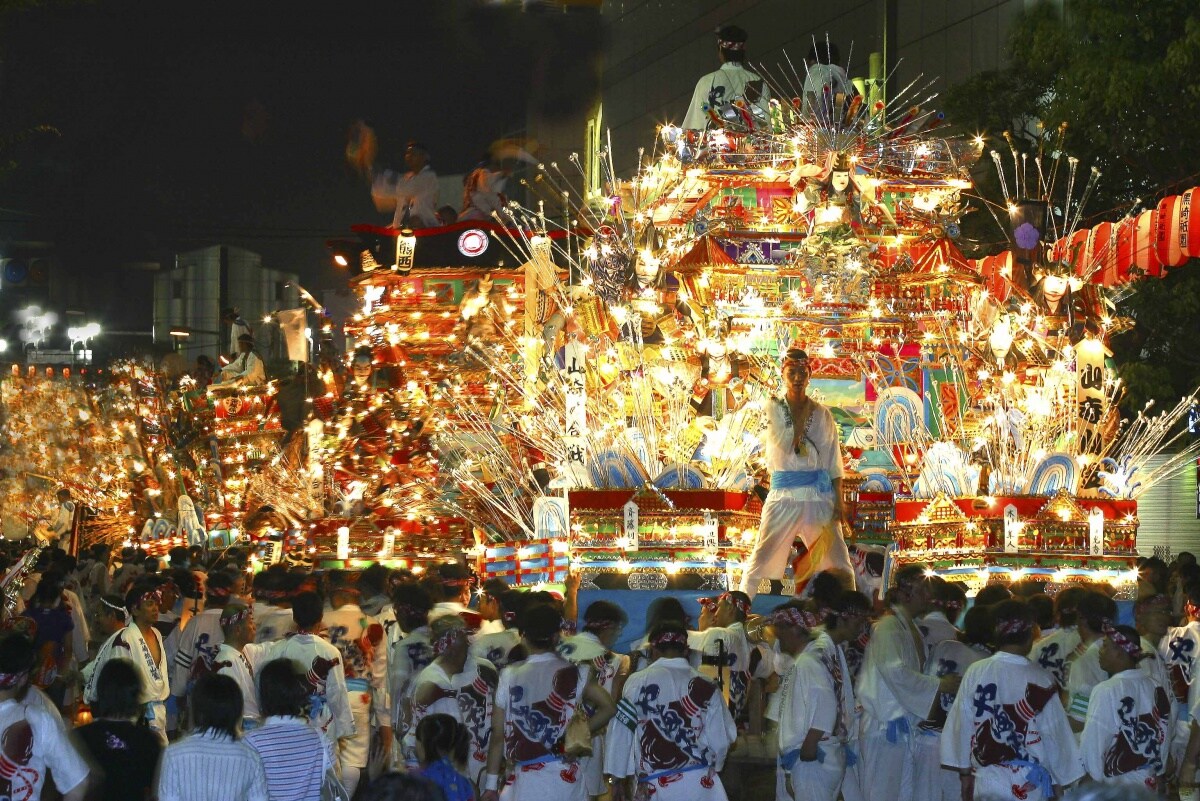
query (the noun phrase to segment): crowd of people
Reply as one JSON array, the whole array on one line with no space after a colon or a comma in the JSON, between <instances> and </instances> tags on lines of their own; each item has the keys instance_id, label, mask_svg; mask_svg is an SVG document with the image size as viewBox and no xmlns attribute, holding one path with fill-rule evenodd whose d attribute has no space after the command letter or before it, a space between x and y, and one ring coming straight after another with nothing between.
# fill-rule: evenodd
<instances>
[{"instance_id":1,"label":"crowd of people","mask_svg":"<svg viewBox=\"0 0 1200 801\"><path fill-rule=\"evenodd\" d=\"M874 601L845 585L837 572L818 572L801 595L755 616L748 596L736 590L703 600L694 624L679 599L664 595L651 603L640 640L622 636L629 619L623 607L602 599L577 610L577 578L562 593L515 590L495 578L478 587L464 564L441 564L422 574L373 565L357 573L276 565L251 574L246 554L234 548L210 559L199 549L176 548L166 560L97 545L79 560L57 549L43 549L28 572L0 640L0 798L39 799L48 777L65 799L472 799L725 799L723 773L729 753L770 754L775 762L775 796L782 801L1000 798L1036 801L1060 796L1073 785L1135 794L1194 786L1200 751L1194 659L1200 644L1200 566L1186 553L1169 566L1156 558L1142 561L1132 625L1122 624L1109 585L1070 586L1049 597L1040 583L988 584L969 600L961 585L940 579L918 564L898 568L885 598Z\"/></svg>"}]
</instances>

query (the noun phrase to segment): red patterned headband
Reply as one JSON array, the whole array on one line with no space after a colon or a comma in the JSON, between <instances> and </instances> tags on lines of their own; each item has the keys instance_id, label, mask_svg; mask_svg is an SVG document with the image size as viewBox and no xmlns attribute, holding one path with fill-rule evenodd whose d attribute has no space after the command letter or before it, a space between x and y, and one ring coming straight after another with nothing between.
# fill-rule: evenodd
<instances>
[{"instance_id":1,"label":"red patterned headband","mask_svg":"<svg viewBox=\"0 0 1200 801\"><path fill-rule=\"evenodd\" d=\"M771 616L772 625L794 626L809 631L820 625L820 619L816 613L812 611L795 607L784 607L775 610Z\"/></svg>"},{"instance_id":2,"label":"red patterned headband","mask_svg":"<svg viewBox=\"0 0 1200 801\"><path fill-rule=\"evenodd\" d=\"M651 640L651 646L658 647L677 645L685 646L689 643L685 632L667 631L659 634Z\"/></svg>"},{"instance_id":3,"label":"red patterned headband","mask_svg":"<svg viewBox=\"0 0 1200 801\"><path fill-rule=\"evenodd\" d=\"M211 597L219 599L224 598L229 598L232 594L232 587L214 587L210 586L206 588L206 594Z\"/></svg>"},{"instance_id":4,"label":"red patterned headband","mask_svg":"<svg viewBox=\"0 0 1200 801\"><path fill-rule=\"evenodd\" d=\"M1018 618L997 621L995 630L998 635L1009 636L1013 636L1027 633L1032 631L1033 625L1033 621Z\"/></svg>"},{"instance_id":5,"label":"red patterned headband","mask_svg":"<svg viewBox=\"0 0 1200 801\"><path fill-rule=\"evenodd\" d=\"M13 689L23 676L29 675L30 669L15 673L0 673L0 690L6 690Z\"/></svg>"},{"instance_id":6,"label":"red patterned headband","mask_svg":"<svg viewBox=\"0 0 1200 801\"><path fill-rule=\"evenodd\" d=\"M452 627L431 641L431 646L434 657L440 656L448 650L454 643L457 638L466 636L466 632L464 628L458 627Z\"/></svg>"},{"instance_id":7,"label":"red patterned headband","mask_svg":"<svg viewBox=\"0 0 1200 801\"><path fill-rule=\"evenodd\" d=\"M744 599L733 596L731 593L724 593L719 600L725 600L730 603L744 615L750 614L751 605L749 601Z\"/></svg>"},{"instance_id":8,"label":"red patterned headband","mask_svg":"<svg viewBox=\"0 0 1200 801\"><path fill-rule=\"evenodd\" d=\"M585 623L584 627L584 631L595 633L599 633L620 627L622 625L619 621L613 620L603 620L603 619Z\"/></svg>"},{"instance_id":9,"label":"red patterned headband","mask_svg":"<svg viewBox=\"0 0 1200 801\"><path fill-rule=\"evenodd\" d=\"M252 611L251 607L242 607L234 612L223 612L220 618L220 625L223 627L237 625L251 615Z\"/></svg>"},{"instance_id":10,"label":"red patterned headband","mask_svg":"<svg viewBox=\"0 0 1200 801\"><path fill-rule=\"evenodd\" d=\"M724 40L719 40L719 46L722 48L732 50L744 50L746 45L745 42L740 42Z\"/></svg>"},{"instance_id":11,"label":"red patterned headband","mask_svg":"<svg viewBox=\"0 0 1200 801\"><path fill-rule=\"evenodd\" d=\"M1146 597L1137 601L1136 605L1142 607L1153 607L1164 608L1169 607L1171 600L1166 594L1157 594L1155 595Z\"/></svg>"},{"instance_id":12,"label":"red patterned headband","mask_svg":"<svg viewBox=\"0 0 1200 801\"><path fill-rule=\"evenodd\" d=\"M1136 662L1148 656L1141 648L1140 642L1136 642L1117 629L1110 623L1106 621L1102 626L1103 633L1119 648L1129 656Z\"/></svg>"}]
</instances>

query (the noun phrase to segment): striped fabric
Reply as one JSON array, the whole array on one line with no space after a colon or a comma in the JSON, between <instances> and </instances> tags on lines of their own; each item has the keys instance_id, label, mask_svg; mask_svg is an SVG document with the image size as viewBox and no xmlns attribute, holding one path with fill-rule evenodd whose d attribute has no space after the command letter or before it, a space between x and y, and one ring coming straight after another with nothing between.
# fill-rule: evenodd
<instances>
[{"instance_id":1,"label":"striped fabric","mask_svg":"<svg viewBox=\"0 0 1200 801\"><path fill-rule=\"evenodd\" d=\"M331 764L328 740L303 719L294 717L268 717L262 727L247 733L243 740L259 754L265 768L271 801L319 801L324 773Z\"/></svg>"},{"instance_id":2,"label":"striped fabric","mask_svg":"<svg viewBox=\"0 0 1200 801\"><path fill-rule=\"evenodd\" d=\"M204 732L193 734L167 747L162 760L158 789L159 801L265 801L270 801L263 765L257 753L244 742L233 740L226 736Z\"/></svg>"}]
</instances>

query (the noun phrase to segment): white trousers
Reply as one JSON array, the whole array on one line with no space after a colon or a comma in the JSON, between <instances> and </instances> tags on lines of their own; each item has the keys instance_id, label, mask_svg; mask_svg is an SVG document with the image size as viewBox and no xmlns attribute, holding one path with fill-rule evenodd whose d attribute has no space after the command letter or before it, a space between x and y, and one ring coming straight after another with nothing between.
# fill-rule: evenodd
<instances>
[{"instance_id":1,"label":"white trousers","mask_svg":"<svg viewBox=\"0 0 1200 801\"><path fill-rule=\"evenodd\" d=\"M914 801L914 763L911 744L909 735L902 735L897 743L889 742L884 731L865 735L861 741L861 792L865 801ZM919 801L927 801L923 791Z\"/></svg>"},{"instance_id":2,"label":"white trousers","mask_svg":"<svg viewBox=\"0 0 1200 801\"><path fill-rule=\"evenodd\" d=\"M936 731L928 732L918 730L914 737L913 747L914 767L914 784L922 798L932 801L961 801L961 779L959 773L942 768L940 749L941 733Z\"/></svg>"},{"instance_id":3,"label":"white trousers","mask_svg":"<svg viewBox=\"0 0 1200 801\"><path fill-rule=\"evenodd\" d=\"M837 801L845 773L845 755L841 745L832 745L823 742L820 746L824 756L820 761L805 762L797 759L790 772L791 795L784 797L785 801Z\"/></svg>"},{"instance_id":4,"label":"white trousers","mask_svg":"<svg viewBox=\"0 0 1200 801\"><path fill-rule=\"evenodd\" d=\"M806 567L795 577L798 582L805 580L813 574L825 570L842 571L853 583L854 573L847 547L837 522L833 520L833 496L802 500L796 500L788 490L771 490L764 504L758 534L754 548L743 569L741 590L753 598L758 592L761 579L781 580L791 562L794 541L803 541L809 553Z\"/></svg>"}]
</instances>

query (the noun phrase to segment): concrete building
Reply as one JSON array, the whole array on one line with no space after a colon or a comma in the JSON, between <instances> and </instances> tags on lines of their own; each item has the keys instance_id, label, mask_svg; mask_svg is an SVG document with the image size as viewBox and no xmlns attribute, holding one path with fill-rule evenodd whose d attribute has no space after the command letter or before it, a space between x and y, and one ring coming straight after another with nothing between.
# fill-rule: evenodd
<instances>
[{"instance_id":1,"label":"concrete building","mask_svg":"<svg viewBox=\"0 0 1200 801\"><path fill-rule=\"evenodd\" d=\"M218 354L228 354L234 350L230 325L221 323L221 311L236 306L254 330L261 328L264 315L279 310L299 307L300 303L295 285L297 274L262 267L260 254L232 246L214 245L201 249L177 254L174 268L157 274L154 279L154 340L159 343L178 342L178 348L189 364L199 355L203 354L215 359ZM171 330L191 332L187 337L172 337ZM265 355L270 342L260 342L257 349Z\"/></svg>"}]
</instances>

